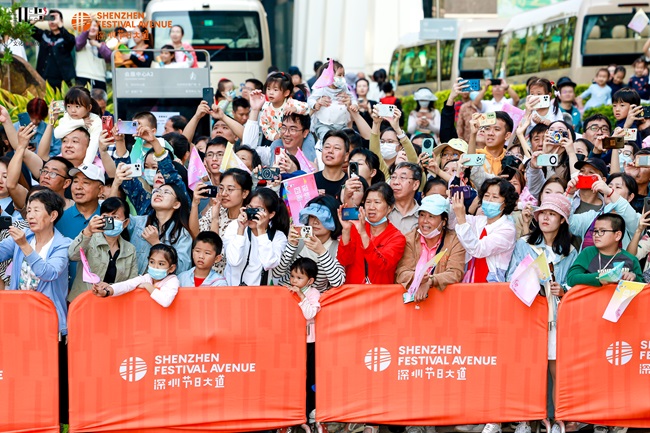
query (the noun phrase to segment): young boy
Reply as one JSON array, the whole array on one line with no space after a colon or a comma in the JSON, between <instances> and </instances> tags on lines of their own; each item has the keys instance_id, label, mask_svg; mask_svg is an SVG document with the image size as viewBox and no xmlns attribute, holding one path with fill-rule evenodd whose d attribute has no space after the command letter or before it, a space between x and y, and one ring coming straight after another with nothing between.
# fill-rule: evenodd
<instances>
[{"instance_id":1,"label":"young boy","mask_svg":"<svg viewBox=\"0 0 650 433\"><path fill-rule=\"evenodd\" d=\"M629 83L629 87L636 91L639 95L641 99L646 100L650 99L650 87L648 75L648 68L646 62L642 56L634 61L633 66L635 75L631 77Z\"/></svg>"},{"instance_id":2,"label":"young boy","mask_svg":"<svg viewBox=\"0 0 650 433\"><path fill-rule=\"evenodd\" d=\"M213 269L213 265L221 259L222 241L218 234L211 231L204 231L199 233L192 245L192 256L194 267L178 275L181 287L222 286L227 286L225 278Z\"/></svg>"},{"instance_id":3,"label":"young boy","mask_svg":"<svg viewBox=\"0 0 650 433\"><path fill-rule=\"evenodd\" d=\"M611 76L611 80L606 83L610 88L613 94L625 87L625 85L623 81L626 75L626 70L624 66L616 66L614 72Z\"/></svg>"},{"instance_id":4,"label":"young boy","mask_svg":"<svg viewBox=\"0 0 650 433\"><path fill-rule=\"evenodd\" d=\"M318 274L318 270L317 263L312 259L301 257L294 261L290 268L290 286L288 287L290 291L297 294L300 299L299 305L307 322L307 417L315 408L315 390L312 388L315 383L315 325L314 318L320 309L319 298L320 300L320 292L312 286Z\"/></svg>"},{"instance_id":5,"label":"young boy","mask_svg":"<svg viewBox=\"0 0 650 433\"><path fill-rule=\"evenodd\" d=\"M612 269L616 263L623 262L623 269L619 279L630 281L642 282L642 271L638 259L626 251L620 248L620 243L625 231L625 221L619 214L607 213L597 217L593 232L594 246L585 248L578 256L567 274L567 285L572 286L581 284L599 287L609 282L600 280L606 270Z\"/></svg>"},{"instance_id":6,"label":"young boy","mask_svg":"<svg viewBox=\"0 0 650 433\"><path fill-rule=\"evenodd\" d=\"M638 119L642 117L641 99L638 92L629 88L624 88L613 94L612 99L613 113L616 120L616 127L625 128L638 128ZM639 148L642 145L641 134L637 134L637 139L636 143Z\"/></svg>"}]
</instances>

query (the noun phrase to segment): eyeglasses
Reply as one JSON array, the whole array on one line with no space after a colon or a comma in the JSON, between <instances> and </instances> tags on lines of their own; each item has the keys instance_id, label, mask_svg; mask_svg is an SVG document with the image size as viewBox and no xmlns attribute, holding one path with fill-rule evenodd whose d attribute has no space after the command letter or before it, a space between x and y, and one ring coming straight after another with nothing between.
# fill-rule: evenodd
<instances>
[{"instance_id":1,"label":"eyeglasses","mask_svg":"<svg viewBox=\"0 0 650 433\"><path fill-rule=\"evenodd\" d=\"M601 132L608 133L610 132L610 128L607 126L602 126L592 125L588 127L587 130L594 132Z\"/></svg>"},{"instance_id":2,"label":"eyeglasses","mask_svg":"<svg viewBox=\"0 0 650 433\"><path fill-rule=\"evenodd\" d=\"M633 156L633 152L629 150L623 150L619 149L619 154L624 156L631 157Z\"/></svg>"},{"instance_id":3,"label":"eyeglasses","mask_svg":"<svg viewBox=\"0 0 650 433\"><path fill-rule=\"evenodd\" d=\"M291 127L287 128L286 126L281 126L279 129L279 130L281 134L285 134L288 131L290 135L294 135L304 131L304 129L299 129L295 127Z\"/></svg>"},{"instance_id":4,"label":"eyeglasses","mask_svg":"<svg viewBox=\"0 0 650 433\"><path fill-rule=\"evenodd\" d=\"M206 159L214 159L223 157L224 153L225 152L212 153L214 152L212 152L206 153L205 158Z\"/></svg>"},{"instance_id":5,"label":"eyeglasses","mask_svg":"<svg viewBox=\"0 0 650 433\"><path fill-rule=\"evenodd\" d=\"M605 233L610 232L617 232L617 230L613 230L599 229L598 230L594 229L593 231L593 235L599 237L603 236Z\"/></svg>"},{"instance_id":6,"label":"eyeglasses","mask_svg":"<svg viewBox=\"0 0 650 433\"><path fill-rule=\"evenodd\" d=\"M391 182L396 182L403 183L409 180L414 180L414 178L409 178L402 176L396 177L398 176L391 176L390 179Z\"/></svg>"},{"instance_id":7,"label":"eyeglasses","mask_svg":"<svg viewBox=\"0 0 650 433\"><path fill-rule=\"evenodd\" d=\"M50 179L54 179L58 176L59 176L65 179L68 178L65 176L46 169L41 169L39 173L40 173L41 176L49 177Z\"/></svg>"},{"instance_id":8,"label":"eyeglasses","mask_svg":"<svg viewBox=\"0 0 650 433\"><path fill-rule=\"evenodd\" d=\"M231 194L235 191L242 190L242 188L238 188L232 187L225 188L225 187L220 185L218 188L219 192L222 194L226 194L230 195Z\"/></svg>"},{"instance_id":9,"label":"eyeglasses","mask_svg":"<svg viewBox=\"0 0 650 433\"><path fill-rule=\"evenodd\" d=\"M154 194L169 195L169 196L176 197L175 193L172 190L159 188L156 188L152 190L153 195Z\"/></svg>"}]
</instances>

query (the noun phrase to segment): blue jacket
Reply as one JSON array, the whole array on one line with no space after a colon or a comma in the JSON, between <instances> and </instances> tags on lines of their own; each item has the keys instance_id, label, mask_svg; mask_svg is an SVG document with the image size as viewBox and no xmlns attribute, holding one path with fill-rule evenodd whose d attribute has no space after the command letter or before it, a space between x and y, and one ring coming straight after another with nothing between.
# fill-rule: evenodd
<instances>
[{"instance_id":1,"label":"blue jacket","mask_svg":"<svg viewBox=\"0 0 650 433\"><path fill-rule=\"evenodd\" d=\"M40 280L36 290L52 300L56 309L59 321L59 330L62 335L67 335L67 306L66 299L68 291L68 248L72 240L64 236L58 230L54 229L54 237L47 255L47 260L43 260L35 250L27 258L11 237L0 242L0 262L13 258L12 273L9 290L19 290L20 276L20 268L25 259L33 271ZM26 238L28 243L34 239L35 235L31 230L26 229Z\"/></svg>"},{"instance_id":2,"label":"blue jacket","mask_svg":"<svg viewBox=\"0 0 650 433\"><path fill-rule=\"evenodd\" d=\"M213 287L222 286L227 286L227 283L224 277L213 269L211 269L208 276L201 285L201 287L209 286ZM176 275L180 283L180 287L195 287L194 277L195 267L191 269Z\"/></svg>"},{"instance_id":3,"label":"blue jacket","mask_svg":"<svg viewBox=\"0 0 650 433\"><path fill-rule=\"evenodd\" d=\"M145 227L148 216L132 216L130 220L129 229L131 237L131 243L135 246L136 250L138 269L138 274L142 275L147 272L149 252L151 245L142 237L142 233ZM169 229L164 235L162 243L172 246L176 249L178 256L178 263L176 273L181 273L187 270L191 267L191 256L192 238L188 231L183 228L177 241L173 244L170 240L170 235L174 225L170 225Z\"/></svg>"}]
</instances>

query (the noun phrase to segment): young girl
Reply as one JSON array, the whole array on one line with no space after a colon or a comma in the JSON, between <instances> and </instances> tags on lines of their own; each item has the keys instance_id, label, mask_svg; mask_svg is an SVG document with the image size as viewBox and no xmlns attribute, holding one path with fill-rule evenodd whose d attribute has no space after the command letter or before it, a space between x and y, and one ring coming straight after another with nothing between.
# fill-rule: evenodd
<instances>
[{"instance_id":1,"label":"young girl","mask_svg":"<svg viewBox=\"0 0 650 433\"><path fill-rule=\"evenodd\" d=\"M605 68L600 68L597 72L594 83L591 84L588 89L579 96L576 101L579 108L585 110L603 105L612 105L611 88L606 84L609 78L609 71ZM583 99L588 96L592 96L583 107L582 104Z\"/></svg>"},{"instance_id":2,"label":"young girl","mask_svg":"<svg viewBox=\"0 0 650 433\"><path fill-rule=\"evenodd\" d=\"M348 88L345 78L345 69L338 61L332 61L333 66L335 73L333 83L327 87L315 88L308 100L309 107L312 111L312 120L311 131L315 134L317 139L321 140L328 131L333 130L340 130L346 128L351 119L346 105L341 102L341 98L347 94L353 103L356 104L356 100ZM317 74L319 77L329 65L323 64Z\"/></svg>"},{"instance_id":3,"label":"young girl","mask_svg":"<svg viewBox=\"0 0 650 433\"><path fill-rule=\"evenodd\" d=\"M530 132L535 125L542 123L548 125L552 122L558 120L563 120L563 116L561 111L557 107L552 104L545 108L532 108L533 105L528 102L528 101L537 99L538 101L542 99L543 96L548 96L550 100L553 94L551 82L545 78L539 78L529 83L529 95L526 107L531 113L531 124L527 132Z\"/></svg>"},{"instance_id":4,"label":"young girl","mask_svg":"<svg viewBox=\"0 0 650 433\"><path fill-rule=\"evenodd\" d=\"M216 95L215 95L218 106L223 110L225 114L231 117L233 116L232 102L235 96L234 84L230 79L222 78L218 83Z\"/></svg>"},{"instance_id":5,"label":"young girl","mask_svg":"<svg viewBox=\"0 0 650 433\"><path fill-rule=\"evenodd\" d=\"M192 63L192 57L186 57L185 61L177 62L174 52L174 47L168 44L161 47L160 55L156 57L156 62L152 64L152 68L190 68Z\"/></svg>"},{"instance_id":6,"label":"young girl","mask_svg":"<svg viewBox=\"0 0 650 433\"><path fill-rule=\"evenodd\" d=\"M308 104L290 98L293 87L290 76L282 72L278 72L271 75L267 80L264 87L264 91L268 100L262 107L260 118L260 124L265 138L271 142L281 138L280 127L283 116L290 113L307 114L309 109Z\"/></svg>"},{"instance_id":7,"label":"young girl","mask_svg":"<svg viewBox=\"0 0 650 433\"><path fill-rule=\"evenodd\" d=\"M179 281L175 274L178 258L175 248L164 244L158 244L151 247L149 254L148 264L148 268L145 274L123 282L110 285L104 281L93 285L93 293L97 296L101 297L118 296L134 290L137 288L142 288L148 291L152 299L164 307L169 307L173 301L178 291L179 285Z\"/></svg>"},{"instance_id":8,"label":"young girl","mask_svg":"<svg viewBox=\"0 0 650 433\"><path fill-rule=\"evenodd\" d=\"M313 287L318 271L318 265L310 258L301 257L294 261L290 268L290 284L288 288L291 292L295 293L300 299L299 305L307 322L307 417L315 408L315 393L313 385L315 385L315 323L314 319L320 308L320 293L317 289Z\"/></svg>"},{"instance_id":9,"label":"young girl","mask_svg":"<svg viewBox=\"0 0 650 433\"><path fill-rule=\"evenodd\" d=\"M55 128L54 133L55 138L61 139L77 128L84 127L90 132L90 142L82 165L92 165L97 157L99 146L99 140L102 129L102 121L100 116L94 113L102 111L96 101L91 97L90 93L86 88L78 86L73 86L67 93L64 100L66 109L66 113L59 121L59 125Z\"/></svg>"}]
</instances>

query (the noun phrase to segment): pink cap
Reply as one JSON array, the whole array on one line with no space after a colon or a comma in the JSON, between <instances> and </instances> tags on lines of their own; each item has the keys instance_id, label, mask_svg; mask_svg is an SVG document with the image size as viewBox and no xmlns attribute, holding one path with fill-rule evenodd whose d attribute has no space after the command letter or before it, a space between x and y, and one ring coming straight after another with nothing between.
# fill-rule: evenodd
<instances>
[{"instance_id":1,"label":"pink cap","mask_svg":"<svg viewBox=\"0 0 650 433\"><path fill-rule=\"evenodd\" d=\"M534 211L535 218L538 218L539 212L546 210L551 210L557 213L563 217L568 222L571 211L571 202L567 196L560 194L546 194L541 204L538 209Z\"/></svg>"}]
</instances>

